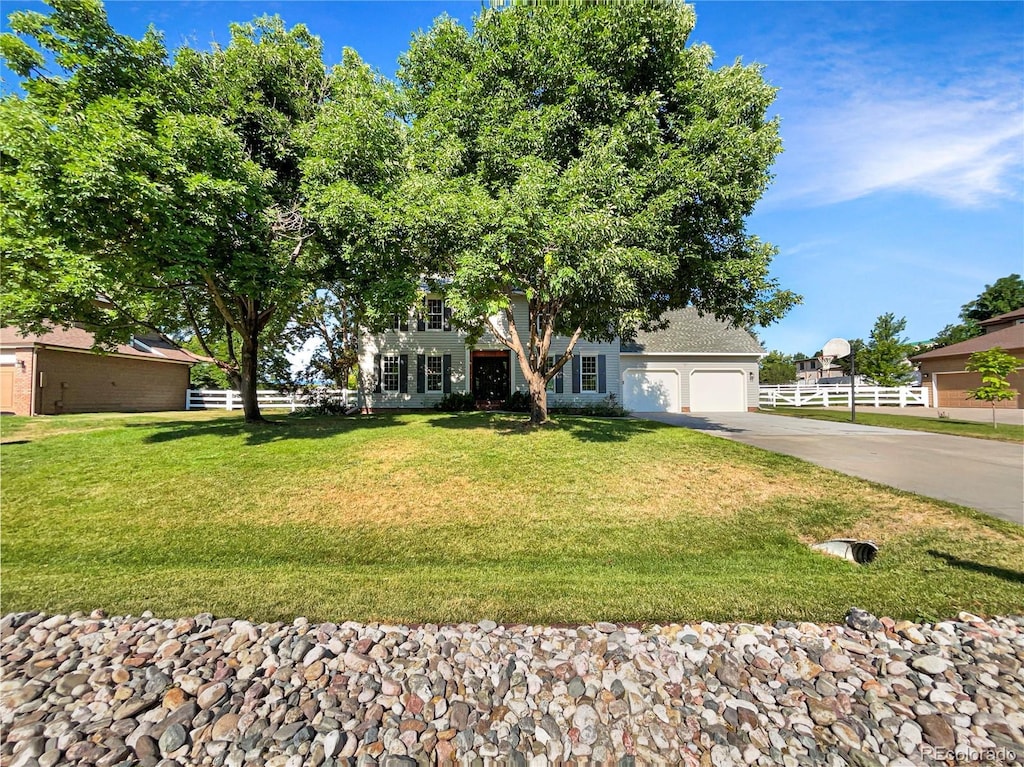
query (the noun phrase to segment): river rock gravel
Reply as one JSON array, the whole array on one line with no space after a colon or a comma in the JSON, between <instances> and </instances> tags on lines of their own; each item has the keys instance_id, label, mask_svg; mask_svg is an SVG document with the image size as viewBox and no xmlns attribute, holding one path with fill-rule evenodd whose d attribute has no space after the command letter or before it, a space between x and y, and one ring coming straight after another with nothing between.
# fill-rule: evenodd
<instances>
[{"instance_id":1,"label":"river rock gravel","mask_svg":"<svg viewBox=\"0 0 1024 767\"><path fill-rule=\"evenodd\" d=\"M897 767L925 764L1021 764L1024 757L1024 616L984 619L965 613L933 625L898 622L852 609L844 625L711 623L633 627L602 622L573 628L498 624L492 621L450 626L295 622L260 624L203 614L179 619L73 614L15 613L0 618L2 767L33 765L144 765L386 766L440 764L682 764L691 767L746 765Z\"/></svg>"}]
</instances>

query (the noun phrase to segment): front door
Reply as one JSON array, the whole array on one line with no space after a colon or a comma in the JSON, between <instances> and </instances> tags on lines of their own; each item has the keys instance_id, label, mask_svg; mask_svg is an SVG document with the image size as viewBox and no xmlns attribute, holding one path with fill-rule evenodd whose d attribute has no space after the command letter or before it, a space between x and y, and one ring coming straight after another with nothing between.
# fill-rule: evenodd
<instances>
[{"instance_id":1,"label":"front door","mask_svg":"<svg viewBox=\"0 0 1024 767\"><path fill-rule=\"evenodd\" d=\"M497 354L487 353L474 354L472 360L472 390L474 398L479 402L502 402L509 396L510 382L510 367L508 353L501 352Z\"/></svg>"}]
</instances>

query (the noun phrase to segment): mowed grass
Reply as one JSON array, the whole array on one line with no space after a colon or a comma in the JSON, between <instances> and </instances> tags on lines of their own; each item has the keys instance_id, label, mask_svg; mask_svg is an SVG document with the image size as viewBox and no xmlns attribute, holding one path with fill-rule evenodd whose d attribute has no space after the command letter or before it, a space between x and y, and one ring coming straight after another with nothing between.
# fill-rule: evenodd
<instances>
[{"instance_id":1,"label":"mowed grass","mask_svg":"<svg viewBox=\"0 0 1024 767\"><path fill-rule=\"evenodd\" d=\"M1024 442L1024 425L1016 424L1000 424L995 427L990 423L953 419L937 418L858 411L855 422L866 425L971 437L1019 443ZM780 407L762 409L766 413L827 421L850 422L850 414L848 410L842 410Z\"/></svg>"},{"instance_id":2,"label":"mowed grass","mask_svg":"<svg viewBox=\"0 0 1024 767\"><path fill-rule=\"evenodd\" d=\"M202 612L261 620L294 619L442 623L490 618L507 623L574 624L598 619L640 623L707 620L840 620L851 605L897 617L937 619L964 609L986 615L1024 612L1024 530L963 509L860 481L799 461L700 433L644 421L564 417L541 431L523 432L520 417L494 414L409 414L343 418L279 415L276 424L246 426L237 414L209 413L2 419L2 611L106 609L112 615L148 610L164 617ZM882 547L876 563L864 567L811 552L808 542L846 536L875 539Z\"/></svg>"}]
</instances>

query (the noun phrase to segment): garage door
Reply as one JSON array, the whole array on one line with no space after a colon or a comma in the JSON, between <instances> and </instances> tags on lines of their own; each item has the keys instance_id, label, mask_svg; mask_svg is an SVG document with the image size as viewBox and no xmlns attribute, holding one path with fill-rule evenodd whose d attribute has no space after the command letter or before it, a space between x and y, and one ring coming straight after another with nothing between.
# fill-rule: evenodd
<instances>
[{"instance_id":1,"label":"garage door","mask_svg":"<svg viewBox=\"0 0 1024 767\"><path fill-rule=\"evenodd\" d=\"M697 370L692 373L690 379L690 412L734 412L747 410L745 395L744 375L743 371Z\"/></svg>"},{"instance_id":2,"label":"garage door","mask_svg":"<svg viewBox=\"0 0 1024 767\"><path fill-rule=\"evenodd\" d=\"M679 375L674 371L633 370L624 372L623 404L626 409L636 412L679 412Z\"/></svg>"},{"instance_id":3,"label":"garage door","mask_svg":"<svg viewBox=\"0 0 1024 767\"><path fill-rule=\"evenodd\" d=\"M7 413L12 413L14 406L14 396L13 398L14 385L15 365L0 365L0 411Z\"/></svg>"}]
</instances>

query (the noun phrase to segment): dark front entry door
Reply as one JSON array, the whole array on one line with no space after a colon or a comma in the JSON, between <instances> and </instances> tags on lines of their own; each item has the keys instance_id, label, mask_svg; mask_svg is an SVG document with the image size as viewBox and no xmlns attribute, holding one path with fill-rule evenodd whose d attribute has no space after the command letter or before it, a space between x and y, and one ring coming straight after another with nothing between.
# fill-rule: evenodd
<instances>
[{"instance_id":1,"label":"dark front entry door","mask_svg":"<svg viewBox=\"0 0 1024 767\"><path fill-rule=\"evenodd\" d=\"M504 401L509 394L510 382L510 375L509 359L507 355L500 356L482 356L474 357L472 361L473 369L472 391L476 400L491 401Z\"/></svg>"}]
</instances>

